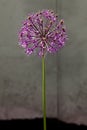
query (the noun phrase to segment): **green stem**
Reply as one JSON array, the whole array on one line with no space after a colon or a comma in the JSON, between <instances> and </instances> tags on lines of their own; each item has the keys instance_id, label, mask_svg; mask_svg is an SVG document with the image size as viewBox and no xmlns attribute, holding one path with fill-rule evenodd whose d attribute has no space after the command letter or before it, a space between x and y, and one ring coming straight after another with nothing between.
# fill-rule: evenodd
<instances>
[{"instance_id":1,"label":"green stem","mask_svg":"<svg viewBox=\"0 0 87 130\"><path fill-rule=\"evenodd\" d=\"M43 120L44 130L46 130L46 85L45 72L45 57L43 55L42 60L42 101L43 115Z\"/></svg>"}]
</instances>

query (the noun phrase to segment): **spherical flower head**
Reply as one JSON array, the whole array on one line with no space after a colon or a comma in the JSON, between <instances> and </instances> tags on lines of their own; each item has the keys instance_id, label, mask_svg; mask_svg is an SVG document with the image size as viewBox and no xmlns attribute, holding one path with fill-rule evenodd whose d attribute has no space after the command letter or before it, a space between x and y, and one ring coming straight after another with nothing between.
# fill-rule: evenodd
<instances>
[{"instance_id":1,"label":"spherical flower head","mask_svg":"<svg viewBox=\"0 0 87 130\"><path fill-rule=\"evenodd\" d=\"M26 54L29 55L33 53L33 52L37 52L40 57L41 55L41 57L45 55L46 55L47 52L51 53L55 53L56 52L65 45L67 38L66 29L64 25L64 20L59 20L58 17L53 11L49 10L42 10L42 11L35 13L29 14L29 15L25 21L24 20L23 25L20 30L18 35L19 37L19 45L21 45L24 49Z\"/></svg>"}]
</instances>

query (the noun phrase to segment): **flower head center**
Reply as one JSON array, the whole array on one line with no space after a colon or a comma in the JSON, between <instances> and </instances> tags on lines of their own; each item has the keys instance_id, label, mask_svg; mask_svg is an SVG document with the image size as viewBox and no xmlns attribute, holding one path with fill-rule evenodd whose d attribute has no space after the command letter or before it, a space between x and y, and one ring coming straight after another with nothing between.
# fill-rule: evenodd
<instances>
[{"instance_id":1,"label":"flower head center","mask_svg":"<svg viewBox=\"0 0 87 130\"><path fill-rule=\"evenodd\" d=\"M45 35L44 37L43 35L42 40L45 41L46 39Z\"/></svg>"}]
</instances>

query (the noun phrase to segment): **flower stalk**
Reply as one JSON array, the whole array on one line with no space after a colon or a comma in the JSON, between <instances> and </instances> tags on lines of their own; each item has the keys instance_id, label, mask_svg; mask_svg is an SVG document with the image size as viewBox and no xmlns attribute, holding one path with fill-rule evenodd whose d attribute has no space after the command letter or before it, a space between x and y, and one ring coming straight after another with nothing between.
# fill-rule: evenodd
<instances>
[{"instance_id":1,"label":"flower stalk","mask_svg":"<svg viewBox=\"0 0 87 130\"><path fill-rule=\"evenodd\" d=\"M46 80L45 67L45 58L46 57L42 56L42 101L43 115L43 124L44 130L46 130Z\"/></svg>"}]
</instances>

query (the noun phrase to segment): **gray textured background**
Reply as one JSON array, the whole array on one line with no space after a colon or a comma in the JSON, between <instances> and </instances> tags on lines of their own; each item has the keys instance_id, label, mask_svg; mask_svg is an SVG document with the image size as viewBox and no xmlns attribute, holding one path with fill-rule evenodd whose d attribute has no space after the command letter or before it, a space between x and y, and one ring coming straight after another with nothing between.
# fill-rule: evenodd
<instances>
[{"instance_id":1,"label":"gray textured background","mask_svg":"<svg viewBox=\"0 0 87 130\"><path fill-rule=\"evenodd\" d=\"M21 25L20 23L24 20L29 12L36 11L43 9L52 9L56 12L56 0L0 0L0 119L24 118L42 117L41 90L41 59L35 55L29 57L25 55L23 50L17 45L18 39L17 34L19 29ZM52 117L57 117L68 122L73 122L87 124L87 101L86 103L87 97L87 0L57 0L58 4L57 7L57 11L60 17L64 18L68 31L69 39L66 46L58 53L55 55L47 55L46 60L46 68L47 90L47 116Z\"/></svg>"},{"instance_id":2,"label":"gray textured background","mask_svg":"<svg viewBox=\"0 0 87 130\"><path fill-rule=\"evenodd\" d=\"M7 0L1 0L0 3L0 117L1 119L22 118L28 118L41 117L42 115L42 106L41 102L42 98L41 93L42 95L41 86L41 59L35 55L33 55L29 57L24 54L24 50L18 46L18 38L17 34L19 30L23 20L27 17L28 13L33 11L35 12L42 9L54 9L55 5L55 1L51 0L41 0ZM46 64L47 72L47 116L49 116L53 117L57 116L57 82L56 75L57 75L56 71L57 67L56 62L56 55L54 56L48 55L46 59L47 65Z\"/></svg>"},{"instance_id":3,"label":"gray textured background","mask_svg":"<svg viewBox=\"0 0 87 130\"><path fill-rule=\"evenodd\" d=\"M68 30L69 40L67 44L64 49L62 49L59 55L60 62L59 63L59 83L58 87L59 91L59 110L59 117L64 120L69 122L73 122L87 124L87 0L66 0L64 1L62 0L61 11L61 15L65 20Z\"/></svg>"}]
</instances>

